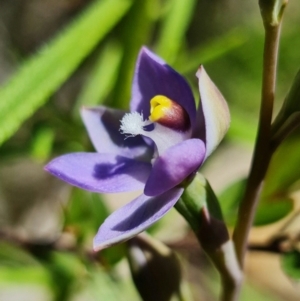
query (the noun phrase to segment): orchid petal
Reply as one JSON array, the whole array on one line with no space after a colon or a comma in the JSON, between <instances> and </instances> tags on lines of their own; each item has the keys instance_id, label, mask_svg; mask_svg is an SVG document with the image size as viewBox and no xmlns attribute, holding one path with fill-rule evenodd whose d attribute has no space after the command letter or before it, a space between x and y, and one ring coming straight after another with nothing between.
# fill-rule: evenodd
<instances>
[{"instance_id":1,"label":"orchid petal","mask_svg":"<svg viewBox=\"0 0 300 301\"><path fill-rule=\"evenodd\" d=\"M201 65L196 74L199 80L199 88L201 100L201 104L198 110L198 115L202 114L201 109L203 112L205 126L206 146L206 152L205 159L210 155L223 138L227 131L230 123L230 115L227 103L221 93L216 86L212 81L202 66ZM196 130L201 131L202 127L198 125L198 129L193 129Z\"/></svg>"},{"instance_id":2,"label":"orchid petal","mask_svg":"<svg viewBox=\"0 0 300 301\"><path fill-rule=\"evenodd\" d=\"M104 222L99 229L94 241L94 250L97 251L118 243L126 241L146 229L167 213L175 204L183 192L184 188L173 188L173 189L165 193L155 197L150 197L143 195L140 196L111 214Z\"/></svg>"},{"instance_id":3,"label":"orchid petal","mask_svg":"<svg viewBox=\"0 0 300 301\"><path fill-rule=\"evenodd\" d=\"M153 165L153 167L147 182L146 183L144 191L145 195L154 196L163 193L179 184L186 179L189 175L198 170L198 169L204 160L205 152L205 144L199 139L190 139L174 145L167 150L160 156L156 160Z\"/></svg>"},{"instance_id":4,"label":"orchid petal","mask_svg":"<svg viewBox=\"0 0 300 301\"><path fill-rule=\"evenodd\" d=\"M157 95L163 95L174 101L183 107L187 112L190 118L192 127L196 121L196 108L194 98L191 90L185 79L178 73L168 65L160 58L144 47L140 52L136 66L135 74L133 82L131 105L131 111L137 111L143 114L146 119L150 114L150 100Z\"/></svg>"},{"instance_id":5,"label":"orchid petal","mask_svg":"<svg viewBox=\"0 0 300 301\"><path fill-rule=\"evenodd\" d=\"M143 156L149 160L151 159L153 151L145 142L141 136L133 137L135 138L128 139L119 131L120 127L120 121L126 112L114 109L110 109L100 106L99 107L85 108L87 107L82 108L81 115L88 132L91 140L97 152L102 153L118 154L124 156L131 157L131 158Z\"/></svg>"},{"instance_id":6,"label":"orchid petal","mask_svg":"<svg viewBox=\"0 0 300 301\"><path fill-rule=\"evenodd\" d=\"M93 192L110 193L130 191L142 189L147 179L151 169L151 164L139 161L133 159L112 154L84 153L73 153L58 157L51 161L44 169L64 181L70 184Z\"/></svg>"}]
</instances>

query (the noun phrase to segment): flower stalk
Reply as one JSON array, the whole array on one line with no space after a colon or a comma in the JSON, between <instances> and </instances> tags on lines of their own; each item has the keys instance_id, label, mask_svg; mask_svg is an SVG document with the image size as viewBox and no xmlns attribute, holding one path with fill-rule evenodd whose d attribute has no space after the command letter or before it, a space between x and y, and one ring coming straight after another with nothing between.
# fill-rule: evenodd
<instances>
[{"instance_id":1,"label":"flower stalk","mask_svg":"<svg viewBox=\"0 0 300 301\"><path fill-rule=\"evenodd\" d=\"M175 206L176 210L186 219L193 230L203 250L210 259L220 274L222 286L222 290L220 296L220 301L238 301L242 280L242 274L236 256L233 243L229 238L226 226L223 222L213 219L210 223L203 215L200 223L199 216L199 212L194 210L182 199L180 199ZM207 210L204 206L202 213L208 214ZM221 236L218 232L221 232Z\"/></svg>"},{"instance_id":2,"label":"flower stalk","mask_svg":"<svg viewBox=\"0 0 300 301\"><path fill-rule=\"evenodd\" d=\"M260 1L262 16L264 22L265 34L265 41L263 61L263 69L262 86L261 103L258 132L250 172L245 191L239 210L237 223L234 231L233 238L237 255L241 268L243 268L249 233L252 226L264 178L267 171L272 154L271 143L271 124L276 82L276 75L278 52L279 41L283 9L287 3L285 1L278 14L275 18L270 18L271 13L266 11L265 1Z\"/></svg>"},{"instance_id":3,"label":"flower stalk","mask_svg":"<svg viewBox=\"0 0 300 301\"><path fill-rule=\"evenodd\" d=\"M242 278L242 274L236 256L233 243L230 239L226 225L223 220L221 211L216 197L208 182L201 174L197 173L195 177L192 181L186 188L182 196L175 206L177 210L186 220L190 225L194 232L203 250L211 260L221 275L222 289L220 301L237 301L239 296L239 290L241 286Z\"/></svg>"}]
</instances>

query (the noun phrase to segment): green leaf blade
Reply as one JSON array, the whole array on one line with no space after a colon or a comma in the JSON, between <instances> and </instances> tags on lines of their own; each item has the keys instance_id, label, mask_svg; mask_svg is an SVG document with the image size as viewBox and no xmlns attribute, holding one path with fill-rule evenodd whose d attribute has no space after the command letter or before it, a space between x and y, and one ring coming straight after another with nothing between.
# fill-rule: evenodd
<instances>
[{"instance_id":1,"label":"green leaf blade","mask_svg":"<svg viewBox=\"0 0 300 301\"><path fill-rule=\"evenodd\" d=\"M127 0L107 0L96 2L75 22L53 41L47 45L38 53L24 64L19 71L0 91L0 144L11 136L27 118L29 118L38 108L44 104L47 100L62 84L72 73L99 42L121 18L130 6L131 1Z\"/></svg>"},{"instance_id":2,"label":"green leaf blade","mask_svg":"<svg viewBox=\"0 0 300 301\"><path fill-rule=\"evenodd\" d=\"M196 0L188 0L184 1L178 0L172 0L170 4L171 8L168 14L164 19L161 32L158 43L157 48L157 53L169 62L173 62L177 55L182 45L182 42L184 38L190 22L191 21L191 17L196 5Z\"/></svg>"}]
</instances>

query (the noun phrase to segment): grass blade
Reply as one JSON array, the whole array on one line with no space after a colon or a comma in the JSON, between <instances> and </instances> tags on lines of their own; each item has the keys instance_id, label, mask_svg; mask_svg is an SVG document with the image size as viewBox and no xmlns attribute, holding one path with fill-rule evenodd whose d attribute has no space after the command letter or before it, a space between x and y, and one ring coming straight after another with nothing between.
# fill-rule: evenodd
<instances>
[{"instance_id":1,"label":"grass blade","mask_svg":"<svg viewBox=\"0 0 300 301\"><path fill-rule=\"evenodd\" d=\"M87 11L74 22L61 34L46 46L38 53L24 64L19 71L0 91L0 144L11 136L27 118L29 118L38 108L44 104L47 100L61 85L72 73L97 44L111 29L121 18L125 14L131 3L131 0L100 0L91 5Z\"/></svg>"}]
</instances>

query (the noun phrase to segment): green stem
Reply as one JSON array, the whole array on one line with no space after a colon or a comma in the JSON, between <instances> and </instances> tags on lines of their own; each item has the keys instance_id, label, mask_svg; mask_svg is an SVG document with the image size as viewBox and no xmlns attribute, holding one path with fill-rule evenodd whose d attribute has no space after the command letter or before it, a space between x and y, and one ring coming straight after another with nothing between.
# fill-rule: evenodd
<instances>
[{"instance_id":1,"label":"green stem","mask_svg":"<svg viewBox=\"0 0 300 301\"><path fill-rule=\"evenodd\" d=\"M278 49L281 23L275 25L265 24L265 41L263 65L262 93L260 115L258 131L252 164L249 177L245 191L245 193L240 205L237 223L234 231L233 238L239 263L243 269L243 267L249 233L252 226L264 177L268 168L272 153L270 147L271 125L276 79L276 73Z\"/></svg>"},{"instance_id":2,"label":"green stem","mask_svg":"<svg viewBox=\"0 0 300 301\"><path fill-rule=\"evenodd\" d=\"M242 280L242 275L236 256L233 244L228 235L226 226L224 222L214 218L209 214L208 210L204 207L200 210L189 201L187 197L185 200L180 199L175 206L177 210L186 220L190 225L194 232L202 248L213 263L217 269L221 277L222 286L222 290L220 298L220 301L238 301ZM206 212L201 218L201 213Z\"/></svg>"},{"instance_id":3,"label":"green stem","mask_svg":"<svg viewBox=\"0 0 300 301\"><path fill-rule=\"evenodd\" d=\"M205 250L211 260L212 260L220 274L221 278L222 288L220 299L220 301L239 301L240 292L242 281L243 276L236 258L234 247L232 240L228 240L225 244L222 245L220 249L212 251L213 250Z\"/></svg>"}]
</instances>

